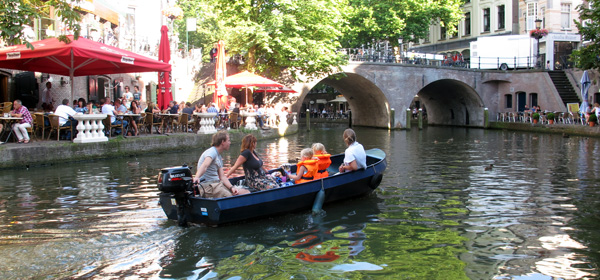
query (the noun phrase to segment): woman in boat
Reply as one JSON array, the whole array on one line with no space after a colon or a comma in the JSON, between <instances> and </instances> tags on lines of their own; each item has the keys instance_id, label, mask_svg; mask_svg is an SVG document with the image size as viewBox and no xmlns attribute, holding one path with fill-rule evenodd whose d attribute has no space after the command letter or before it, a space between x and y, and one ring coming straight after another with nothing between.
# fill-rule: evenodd
<instances>
[{"instance_id":1,"label":"woman in boat","mask_svg":"<svg viewBox=\"0 0 600 280\"><path fill-rule=\"evenodd\" d=\"M342 164L340 165L339 170L341 173L349 171L353 171L366 168L366 154L363 146L356 141L356 136L355 132L351 129L346 129L343 134L343 138L345 143L348 147L345 151L345 156Z\"/></svg>"},{"instance_id":2,"label":"woman in boat","mask_svg":"<svg viewBox=\"0 0 600 280\"><path fill-rule=\"evenodd\" d=\"M263 161L262 160L255 151L257 140L255 136L251 134L249 134L243 137L240 151L242 152L230 170L227 172L226 177L228 177L241 166L243 167L246 183L252 192L265 190L275 188L279 186L275 179L269 175L263 165Z\"/></svg>"},{"instance_id":3,"label":"woman in boat","mask_svg":"<svg viewBox=\"0 0 600 280\"><path fill-rule=\"evenodd\" d=\"M330 155L325 149L324 145L321 143L315 143L312 145L312 149L314 156L314 157L318 159L318 171L315 177L315 179L325 178L329 176L327 169L330 165L331 164Z\"/></svg>"},{"instance_id":4,"label":"woman in boat","mask_svg":"<svg viewBox=\"0 0 600 280\"><path fill-rule=\"evenodd\" d=\"M313 159L313 152L311 148L306 148L301 151L301 161L297 165L296 173L295 175L287 173L288 178L292 179L297 184L298 184L314 180L316 175L318 171L318 160Z\"/></svg>"}]
</instances>

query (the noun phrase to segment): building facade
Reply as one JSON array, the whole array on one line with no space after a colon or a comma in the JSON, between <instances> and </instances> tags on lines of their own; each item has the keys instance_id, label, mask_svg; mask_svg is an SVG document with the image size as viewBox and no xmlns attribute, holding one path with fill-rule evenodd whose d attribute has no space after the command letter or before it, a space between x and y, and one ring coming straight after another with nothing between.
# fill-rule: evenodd
<instances>
[{"instance_id":1,"label":"building facade","mask_svg":"<svg viewBox=\"0 0 600 280\"><path fill-rule=\"evenodd\" d=\"M490 36L528 34L536 28L536 20L541 20L541 29L548 29L549 35L539 39L541 61L546 61L550 69L556 69L570 67L568 57L575 48L579 47L581 39L574 21L579 20L576 7L584 2L580 0L527 0L523 1L511 0L467 0L463 7L463 19L457 27L458 32L454 34L448 34L445 27L437 23L431 25L428 37L417 43L409 43L408 50L420 53L449 54L460 52L467 61L470 56L470 42L476 40L480 36Z\"/></svg>"}]
</instances>

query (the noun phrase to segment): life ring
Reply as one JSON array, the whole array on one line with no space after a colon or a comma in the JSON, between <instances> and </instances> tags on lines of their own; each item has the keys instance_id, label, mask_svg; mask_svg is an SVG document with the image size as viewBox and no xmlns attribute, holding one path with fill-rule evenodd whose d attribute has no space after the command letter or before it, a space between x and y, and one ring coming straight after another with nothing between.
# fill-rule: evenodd
<instances>
[{"instance_id":1,"label":"life ring","mask_svg":"<svg viewBox=\"0 0 600 280\"><path fill-rule=\"evenodd\" d=\"M372 189L376 189L380 184L382 180L382 174L378 173L373 175L369 184L369 185Z\"/></svg>"}]
</instances>

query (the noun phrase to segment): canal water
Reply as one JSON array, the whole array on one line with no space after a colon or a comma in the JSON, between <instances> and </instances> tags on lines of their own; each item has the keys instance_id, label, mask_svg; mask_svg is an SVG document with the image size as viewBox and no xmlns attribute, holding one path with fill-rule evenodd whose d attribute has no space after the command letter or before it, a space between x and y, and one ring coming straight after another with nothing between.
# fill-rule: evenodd
<instances>
[{"instance_id":1,"label":"canal water","mask_svg":"<svg viewBox=\"0 0 600 280\"><path fill-rule=\"evenodd\" d=\"M388 165L381 186L370 196L324 207L325 215L313 216L308 211L214 228L200 226L180 228L166 219L157 202L156 176L160 168L188 163L195 166L201 150L157 154L149 150L145 156L60 164L17 170L0 170L0 279L365 279L595 279L599 277L600 223L599 140L592 138L472 129L430 127L424 130L398 131L357 128L358 140L367 148L380 148L388 154ZM334 154L343 152L342 127L323 126L285 138L259 141L257 150L271 168L299 157L300 150L320 141ZM239 154L239 144L234 144L224 160L232 164Z\"/></svg>"}]
</instances>

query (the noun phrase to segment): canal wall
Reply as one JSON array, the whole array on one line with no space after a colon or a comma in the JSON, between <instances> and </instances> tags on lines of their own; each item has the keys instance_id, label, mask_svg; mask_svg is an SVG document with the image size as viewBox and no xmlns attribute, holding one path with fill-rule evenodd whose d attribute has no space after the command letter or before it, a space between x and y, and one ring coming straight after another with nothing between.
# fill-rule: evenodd
<instances>
[{"instance_id":1,"label":"canal wall","mask_svg":"<svg viewBox=\"0 0 600 280\"><path fill-rule=\"evenodd\" d=\"M562 134L565 136L571 136L569 135L577 136L600 137L600 126L597 125L593 127L587 125L571 124L542 124L538 123L538 124L511 122L490 122L488 128L491 129L512 130L519 131L524 131L538 133L549 133Z\"/></svg>"},{"instance_id":2,"label":"canal wall","mask_svg":"<svg viewBox=\"0 0 600 280\"><path fill-rule=\"evenodd\" d=\"M194 152L208 148L212 142L212 134L178 133L176 134L157 134L123 138L119 137L111 138L108 142L77 144L71 142L46 140L40 141L33 141L28 144L10 144L0 145L0 168L14 168L50 164L98 159L103 159L148 154L155 154L178 150L194 150ZM265 139L272 139L298 133L298 124L283 129L253 130L237 129L228 131L232 143L241 143L241 138L250 133L256 136L258 140Z\"/></svg>"}]
</instances>

